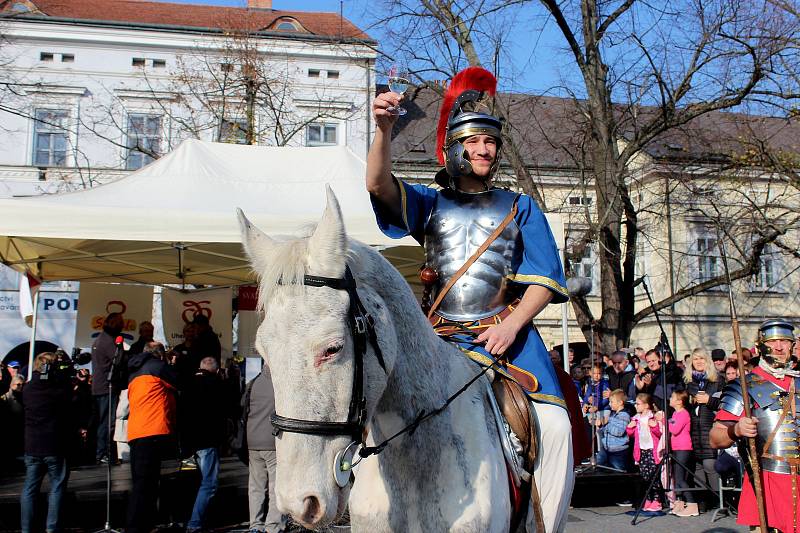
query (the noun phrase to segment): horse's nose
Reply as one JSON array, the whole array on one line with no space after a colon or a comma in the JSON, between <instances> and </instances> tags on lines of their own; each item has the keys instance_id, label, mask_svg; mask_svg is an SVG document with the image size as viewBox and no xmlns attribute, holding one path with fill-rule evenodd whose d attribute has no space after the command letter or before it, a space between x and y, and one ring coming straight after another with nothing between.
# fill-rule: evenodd
<instances>
[{"instance_id":1,"label":"horse's nose","mask_svg":"<svg viewBox=\"0 0 800 533\"><path fill-rule=\"evenodd\" d=\"M322 505L320 500L316 495L310 494L303 499L303 507L301 515L301 522L312 526L318 523L325 513L325 510Z\"/></svg>"}]
</instances>

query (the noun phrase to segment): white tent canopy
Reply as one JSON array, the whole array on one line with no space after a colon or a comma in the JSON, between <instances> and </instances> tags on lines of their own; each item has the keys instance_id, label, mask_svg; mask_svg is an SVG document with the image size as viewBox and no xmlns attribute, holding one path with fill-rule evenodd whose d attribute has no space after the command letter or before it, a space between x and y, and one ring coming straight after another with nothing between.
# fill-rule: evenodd
<instances>
[{"instance_id":1,"label":"white tent canopy","mask_svg":"<svg viewBox=\"0 0 800 533\"><path fill-rule=\"evenodd\" d=\"M242 250L235 208L240 206L250 219L265 232L275 235L294 234L303 226L318 221L325 206L325 183L330 184L339 199L349 237L371 245L396 246L417 245L412 239L390 240L378 230L364 185L365 163L345 147L257 147L187 140L172 152L131 175L88 190L32 198L0 200L0 262L47 280L107 281L164 284L232 285L253 281ZM400 264L401 271L418 263L418 250L406 265ZM407 255L405 250L393 255L400 259Z\"/></svg>"}]
</instances>

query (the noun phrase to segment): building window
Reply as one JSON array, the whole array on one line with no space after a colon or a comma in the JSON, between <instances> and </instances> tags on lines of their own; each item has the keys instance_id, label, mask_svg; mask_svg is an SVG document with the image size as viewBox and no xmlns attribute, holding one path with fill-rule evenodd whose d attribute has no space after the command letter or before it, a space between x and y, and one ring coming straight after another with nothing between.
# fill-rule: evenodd
<instances>
[{"instance_id":1,"label":"building window","mask_svg":"<svg viewBox=\"0 0 800 533\"><path fill-rule=\"evenodd\" d=\"M307 146L333 145L337 145L337 135L338 125L329 123L312 123L307 126L306 133Z\"/></svg>"},{"instance_id":2,"label":"building window","mask_svg":"<svg viewBox=\"0 0 800 533\"><path fill-rule=\"evenodd\" d=\"M165 68L166 66L166 60L162 59L153 59L152 62L152 67L155 68Z\"/></svg>"},{"instance_id":3,"label":"building window","mask_svg":"<svg viewBox=\"0 0 800 533\"><path fill-rule=\"evenodd\" d=\"M235 144L247 144L247 133L248 129L247 120L243 119L223 119L220 125L219 136L219 142Z\"/></svg>"},{"instance_id":4,"label":"building window","mask_svg":"<svg viewBox=\"0 0 800 533\"><path fill-rule=\"evenodd\" d=\"M161 116L144 114L132 114L128 116L127 133L127 144L128 150L126 164L127 170L136 170L152 162L161 151Z\"/></svg>"},{"instance_id":5,"label":"building window","mask_svg":"<svg viewBox=\"0 0 800 533\"><path fill-rule=\"evenodd\" d=\"M328 70L327 73L327 78L330 79L338 79L339 77L339 71L332 70Z\"/></svg>"},{"instance_id":6,"label":"building window","mask_svg":"<svg viewBox=\"0 0 800 533\"><path fill-rule=\"evenodd\" d=\"M299 31L300 27L298 23L291 19L281 19L274 25L274 29L278 30L293 31Z\"/></svg>"},{"instance_id":7,"label":"building window","mask_svg":"<svg viewBox=\"0 0 800 533\"><path fill-rule=\"evenodd\" d=\"M132 66L141 68L145 67L146 62L145 58L139 58L136 57L132 58Z\"/></svg>"},{"instance_id":8,"label":"building window","mask_svg":"<svg viewBox=\"0 0 800 533\"><path fill-rule=\"evenodd\" d=\"M568 249L572 251L569 257L569 263L570 277L583 278L589 278L592 282L592 289L589 294L593 296L598 295L599 279L599 269L596 268L597 262L595 247L592 243L584 244L582 250L576 250L580 243L568 241Z\"/></svg>"},{"instance_id":9,"label":"building window","mask_svg":"<svg viewBox=\"0 0 800 533\"><path fill-rule=\"evenodd\" d=\"M752 284L752 290L762 292L783 292L780 286L783 268L783 262L781 256L772 245L768 244L764 249L760 258L759 270L754 276Z\"/></svg>"},{"instance_id":10,"label":"building window","mask_svg":"<svg viewBox=\"0 0 800 533\"><path fill-rule=\"evenodd\" d=\"M66 166L68 132L65 127L69 112L62 110L35 110L34 133L34 151L33 160L35 166Z\"/></svg>"},{"instance_id":11,"label":"building window","mask_svg":"<svg viewBox=\"0 0 800 533\"><path fill-rule=\"evenodd\" d=\"M73 54L61 54L61 62L67 63L71 63L75 61L75 55Z\"/></svg>"},{"instance_id":12,"label":"building window","mask_svg":"<svg viewBox=\"0 0 800 533\"><path fill-rule=\"evenodd\" d=\"M54 53L48 52L41 52L40 55L40 61L46 62L50 62L54 61Z\"/></svg>"},{"instance_id":13,"label":"building window","mask_svg":"<svg viewBox=\"0 0 800 533\"><path fill-rule=\"evenodd\" d=\"M706 233L701 233L696 236L694 244L694 250L696 257L696 263L697 272L696 281L701 283L720 276L721 260L718 249L716 237Z\"/></svg>"},{"instance_id":14,"label":"building window","mask_svg":"<svg viewBox=\"0 0 800 533\"><path fill-rule=\"evenodd\" d=\"M586 206L592 206L592 198L584 196L581 197L577 196L571 196L568 200L569 205L574 206L579 206L577 205Z\"/></svg>"},{"instance_id":15,"label":"building window","mask_svg":"<svg viewBox=\"0 0 800 533\"><path fill-rule=\"evenodd\" d=\"M320 72L322 72L318 69L308 69L308 77L315 78L319 78L320 76Z\"/></svg>"}]
</instances>

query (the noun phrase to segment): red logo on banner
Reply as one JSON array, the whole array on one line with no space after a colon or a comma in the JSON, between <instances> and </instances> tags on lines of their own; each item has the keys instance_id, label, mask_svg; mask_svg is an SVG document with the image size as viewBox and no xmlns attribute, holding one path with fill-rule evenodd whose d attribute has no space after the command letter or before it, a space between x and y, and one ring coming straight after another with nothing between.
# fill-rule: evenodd
<instances>
[{"instance_id":1,"label":"red logo on banner","mask_svg":"<svg viewBox=\"0 0 800 533\"><path fill-rule=\"evenodd\" d=\"M124 314L127 309L127 305L123 301L115 300L113 301L108 301L105 309L107 314L114 313ZM103 328L106 316L96 316L92 317L91 324L92 329L99 330ZM135 331L137 328L137 322L133 319L125 319L123 316L123 331Z\"/></svg>"},{"instance_id":2,"label":"red logo on banner","mask_svg":"<svg viewBox=\"0 0 800 533\"><path fill-rule=\"evenodd\" d=\"M257 306L258 294L258 286L240 286L238 290L238 311L255 311Z\"/></svg>"},{"instance_id":3,"label":"red logo on banner","mask_svg":"<svg viewBox=\"0 0 800 533\"><path fill-rule=\"evenodd\" d=\"M206 307L202 304L210 304L210 301L184 301L182 306L187 307L180 316L185 323L193 322L194 318L199 315L204 315L210 320L213 314L211 307Z\"/></svg>"}]
</instances>

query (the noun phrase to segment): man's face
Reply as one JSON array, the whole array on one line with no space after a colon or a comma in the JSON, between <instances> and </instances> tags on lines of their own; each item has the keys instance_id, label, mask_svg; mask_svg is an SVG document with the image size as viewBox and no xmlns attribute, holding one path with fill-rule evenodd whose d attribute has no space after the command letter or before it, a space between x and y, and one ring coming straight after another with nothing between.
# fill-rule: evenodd
<instances>
[{"instance_id":1,"label":"man's face","mask_svg":"<svg viewBox=\"0 0 800 533\"><path fill-rule=\"evenodd\" d=\"M467 153L467 156L472 166L474 175L481 178L489 177L497 154L497 142L494 137L487 135L474 135L464 140L463 145Z\"/></svg>"},{"instance_id":2,"label":"man's face","mask_svg":"<svg viewBox=\"0 0 800 533\"><path fill-rule=\"evenodd\" d=\"M792 341L785 339L771 339L764 342L764 344L770 349L772 357L781 362L787 362L792 354Z\"/></svg>"},{"instance_id":3,"label":"man's face","mask_svg":"<svg viewBox=\"0 0 800 533\"><path fill-rule=\"evenodd\" d=\"M660 369L660 364L657 354L650 354L646 356L646 360L647 366L650 370L654 372Z\"/></svg>"},{"instance_id":4,"label":"man's face","mask_svg":"<svg viewBox=\"0 0 800 533\"><path fill-rule=\"evenodd\" d=\"M627 366L627 361L623 356L618 358L612 358L612 362L613 368L616 373L620 373L624 371Z\"/></svg>"},{"instance_id":5,"label":"man's face","mask_svg":"<svg viewBox=\"0 0 800 533\"><path fill-rule=\"evenodd\" d=\"M724 360L714 360L713 363L718 373L722 373L725 371L726 361Z\"/></svg>"},{"instance_id":6,"label":"man's face","mask_svg":"<svg viewBox=\"0 0 800 533\"><path fill-rule=\"evenodd\" d=\"M9 366L8 369L8 371L11 377L12 378L18 375L19 371L17 367L13 367Z\"/></svg>"},{"instance_id":7,"label":"man's face","mask_svg":"<svg viewBox=\"0 0 800 533\"><path fill-rule=\"evenodd\" d=\"M572 364L573 363L575 354L573 349L569 349L568 354L568 359L570 364Z\"/></svg>"},{"instance_id":8,"label":"man's face","mask_svg":"<svg viewBox=\"0 0 800 533\"><path fill-rule=\"evenodd\" d=\"M10 387L12 391L18 393L22 391L23 387L23 382L21 381L14 381Z\"/></svg>"}]
</instances>

